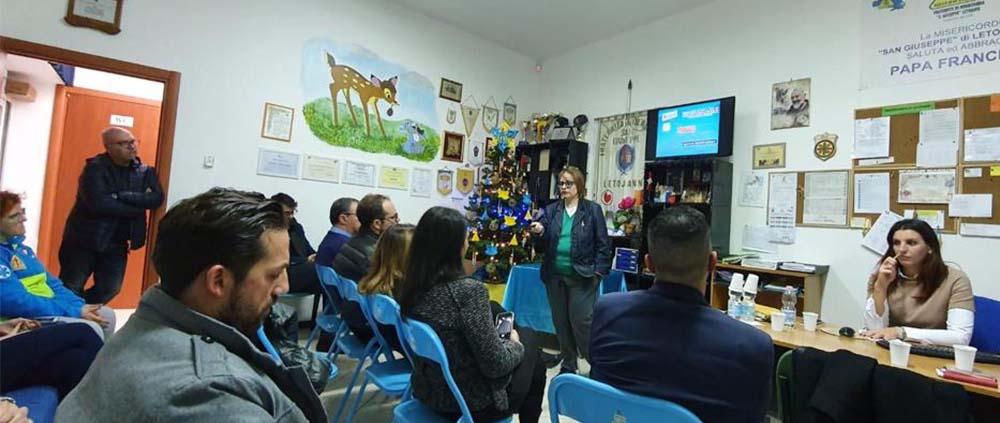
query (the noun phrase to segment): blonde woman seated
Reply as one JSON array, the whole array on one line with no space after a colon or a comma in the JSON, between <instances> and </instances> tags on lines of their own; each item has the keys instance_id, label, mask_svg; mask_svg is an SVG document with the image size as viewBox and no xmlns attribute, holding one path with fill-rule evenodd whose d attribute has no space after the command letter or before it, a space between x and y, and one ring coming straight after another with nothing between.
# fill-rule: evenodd
<instances>
[{"instance_id":1,"label":"blonde woman seated","mask_svg":"<svg viewBox=\"0 0 1000 423\"><path fill-rule=\"evenodd\" d=\"M398 291L398 285L402 282L411 239L415 228L413 224L396 224L380 236L374 251L370 270L358 285L358 290L362 295L383 294L395 298L394 293ZM368 342L373 335L372 331L356 303L346 301L343 311L345 320L353 333L364 342ZM393 349L399 352L403 351L394 327L378 324L380 333Z\"/></svg>"},{"instance_id":2,"label":"blonde woman seated","mask_svg":"<svg viewBox=\"0 0 1000 423\"><path fill-rule=\"evenodd\" d=\"M864 318L866 329L862 334L877 339L896 339L945 345L968 344L972 335L974 322L974 302L971 284L965 273L944 263L939 242L933 229L923 220L905 219L893 224L886 239L890 245L882 258L877 271L870 276L868 284L868 296Z\"/></svg>"}]
</instances>

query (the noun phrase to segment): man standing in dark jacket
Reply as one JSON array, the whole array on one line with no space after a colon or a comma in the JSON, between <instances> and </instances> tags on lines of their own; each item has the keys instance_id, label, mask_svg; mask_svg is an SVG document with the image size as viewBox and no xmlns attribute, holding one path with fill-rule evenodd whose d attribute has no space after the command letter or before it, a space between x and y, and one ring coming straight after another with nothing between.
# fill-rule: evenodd
<instances>
[{"instance_id":1,"label":"man standing in dark jacket","mask_svg":"<svg viewBox=\"0 0 1000 423\"><path fill-rule=\"evenodd\" d=\"M85 299L87 304L106 304L120 291L126 268L128 252L145 246L147 227L147 210L157 209L163 203L164 195L154 169L142 163L137 156L137 141L130 131L112 126L100 134L106 152L88 159L81 175L75 203L67 220L59 253L61 270L59 277L67 287ZM84 285L92 273L94 277L95 285L84 292Z\"/></svg>"},{"instance_id":2,"label":"man standing in dark jacket","mask_svg":"<svg viewBox=\"0 0 1000 423\"><path fill-rule=\"evenodd\" d=\"M357 207L357 217L361 224L361 228L357 235L350 239L340 250L333 262L333 268L340 276L357 282L369 271L376 243L381 233L399 222L399 215L393 203L388 197L378 194L369 194L362 198Z\"/></svg>"}]
</instances>

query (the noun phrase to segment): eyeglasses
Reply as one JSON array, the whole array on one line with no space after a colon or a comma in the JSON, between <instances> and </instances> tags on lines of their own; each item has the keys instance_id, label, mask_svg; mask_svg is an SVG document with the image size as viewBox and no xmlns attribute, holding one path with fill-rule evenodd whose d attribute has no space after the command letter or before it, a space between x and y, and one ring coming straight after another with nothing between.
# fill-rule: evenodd
<instances>
[{"instance_id":1,"label":"eyeglasses","mask_svg":"<svg viewBox=\"0 0 1000 423\"><path fill-rule=\"evenodd\" d=\"M13 221L18 221L22 219L26 219L26 211L22 209L22 211L10 215L3 218Z\"/></svg>"},{"instance_id":2,"label":"eyeglasses","mask_svg":"<svg viewBox=\"0 0 1000 423\"><path fill-rule=\"evenodd\" d=\"M137 145L138 144L138 140L134 139L132 139L116 142L112 142L107 144L108 146L125 147L133 147Z\"/></svg>"},{"instance_id":3,"label":"eyeglasses","mask_svg":"<svg viewBox=\"0 0 1000 423\"><path fill-rule=\"evenodd\" d=\"M570 187L575 185L575 182L571 181L559 181L558 184L558 186L563 187Z\"/></svg>"}]
</instances>

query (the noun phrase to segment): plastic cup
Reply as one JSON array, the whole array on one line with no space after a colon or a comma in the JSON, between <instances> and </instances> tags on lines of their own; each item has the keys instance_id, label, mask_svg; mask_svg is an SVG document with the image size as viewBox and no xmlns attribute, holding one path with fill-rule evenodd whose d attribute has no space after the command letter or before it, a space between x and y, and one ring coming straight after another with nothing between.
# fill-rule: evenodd
<instances>
[{"instance_id":1,"label":"plastic cup","mask_svg":"<svg viewBox=\"0 0 1000 423\"><path fill-rule=\"evenodd\" d=\"M816 330L819 314L812 312L803 312L804 329L809 332L812 332Z\"/></svg>"},{"instance_id":2,"label":"plastic cup","mask_svg":"<svg viewBox=\"0 0 1000 423\"><path fill-rule=\"evenodd\" d=\"M779 332L783 331L785 327L785 320L786 318L784 312L773 312L770 314L771 322L771 327L772 331Z\"/></svg>"},{"instance_id":3,"label":"plastic cup","mask_svg":"<svg viewBox=\"0 0 1000 423\"><path fill-rule=\"evenodd\" d=\"M955 362L955 367L959 370L969 372L973 371L975 357L977 350L977 348L965 345L953 345Z\"/></svg>"},{"instance_id":4,"label":"plastic cup","mask_svg":"<svg viewBox=\"0 0 1000 423\"><path fill-rule=\"evenodd\" d=\"M897 339L889 341L890 349L890 361L893 366L902 367L907 367L911 346L912 344Z\"/></svg>"}]
</instances>

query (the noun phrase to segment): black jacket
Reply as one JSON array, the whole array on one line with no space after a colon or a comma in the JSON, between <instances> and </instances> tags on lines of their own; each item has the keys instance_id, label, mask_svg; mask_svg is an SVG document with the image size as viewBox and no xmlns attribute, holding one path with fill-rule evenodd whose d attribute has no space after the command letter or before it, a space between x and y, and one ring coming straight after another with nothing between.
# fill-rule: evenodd
<instances>
[{"instance_id":1,"label":"black jacket","mask_svg":"<svg viewBox=\"0 0 1000 423\"><path fill-rule=\"evenodd\" d=\"M342 247L334 260L333 265L334 270L342 277L358 282L366 275L371 265L371 261L379 235L369 231L363 231L351 239Z\"/></svg>"},{"instance_id":2,"label":"black jacket","mask_svg":"<svg viewBox=\"0 0 1000 423\"><path fill-rule=\"evenodd\" d=\"M931 379L908 370L878 365L874 359L857 355L844 350L828 353L809 348L799 348L793 354L793 368L794 392L792 396L792 421L800 422L901 423L931 422L940 423L969 423L969 401L967 393L961 385Z\"/></svg>"},{"instance_id":3,"label":"black jacket","mask_svg":"<svg viewBox=\"0 0 1000 423\"><path fill-rule=\"evenodd\" d=\"M144 164L137 158L124 170L113 163L111 159L105 152L87 160L80 177L76 201L67 220L63 236L63 243L98 251L103 251L108 247L120 225L128 225L125 229L131 250L139 249L145 245L147 228L146 223L146 211L158 208L165 198L154 168Z\"/></svg>"},{"instance_id":4,"label":"black jacket","mask_svg":"<svg viewBox=\"0 0 1000 423\"><path fill-rule=\"evenodd\" d=\"M293 218L290 222L288 230L290 239L289 243L290 261L291 265L299 264L307 261L308 257L316 253L306 237L303 226Z\"/></svg>"},{"instance_id":5,"label":"black jacket","mask_svg":"<svg viewBox=\"0 0 1000 423\"><path fill-rule=\"evenodd\" d=\"M601 277L609 275L611 264L611 246L602 209L597 203L580 198L576 212L573 217L573 228L571 234L571 252L573 268L579 276L589 278L597 275ZM544 227L544 233L537 238L538 246L544 253L544 259L540 270L542 281L549 282L555 273L555 261L559 236L562 229L562 222L565 206L563 201L556 201L545 208L543 216L538 220Z\"/></svg>"}]
</instances>

